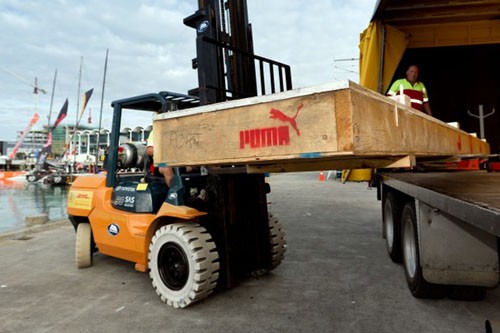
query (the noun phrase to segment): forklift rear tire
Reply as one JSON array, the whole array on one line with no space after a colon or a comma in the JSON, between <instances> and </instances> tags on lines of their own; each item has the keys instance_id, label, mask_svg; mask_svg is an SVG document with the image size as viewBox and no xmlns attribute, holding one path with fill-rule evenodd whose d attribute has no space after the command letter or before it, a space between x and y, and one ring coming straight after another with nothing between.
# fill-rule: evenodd
<instances>
[{"instance_id":1,"label":"forklift rear tire","mask_svg":"<svg viewBox=\"0 0 500 333\"><path fill-rule=\"evenodd\" d=\"M392 261L396 263L401 263L402 258L401 247L401 221L402 207L401 200L399 200L395 192L388 192L383 203L383 231L386 242L386 249Z\"/></svg>"},{"instance_id":2,"label":"forklift rear tire","mask_svg":"<svg viewBox=\"0 0 500 333\"><path fill-rule=\"evenodd\" d=\"M423 276L420 260L417 223L415 209L415 204L413 200L404 205L401 222L401 233L402 251L403 263L407 284L413 296L417 298L443 298L446 294L447 290L447 286L427 282Z\"/></svg>"},{"instance_id":3,"label":"forklift rear tire","mask_svg":"<svg viewBox=\"0 0 500 333\"><path fill-rule=\"evenodd\" d=\"M91 227L89 223L79 223L77 228L76 235L75 254L77 267L80 269L85 268L92 266L92 236Z\"/></svg>"},{"instance_id":4,"label":"forklift rear tire","mask_svg":"<svg viewBox=\"0 0 500 333\"><path fill-rule=\"evenodd\" d=\"M176 223L160 227L152 238L149 249L148 260L152 284L162 301L176 308L184 308L209 296L216 286L219 275L219 256L214 242L211 236L204 227L194 223Z\"/></svg>"},{"instance_id":5,"label":"forklift rear tire","mask_svg":"<svg viewBox=\"0 0 500 333\"><path fill-rule=\"evenodd\" d=\"M271 270L272 270L279 266L284 258L286 250L286 244L285 233L283 227L277 218L276 218L271 215L269 217L269 224L271 248Z\"/></svg>"}]
</instances>

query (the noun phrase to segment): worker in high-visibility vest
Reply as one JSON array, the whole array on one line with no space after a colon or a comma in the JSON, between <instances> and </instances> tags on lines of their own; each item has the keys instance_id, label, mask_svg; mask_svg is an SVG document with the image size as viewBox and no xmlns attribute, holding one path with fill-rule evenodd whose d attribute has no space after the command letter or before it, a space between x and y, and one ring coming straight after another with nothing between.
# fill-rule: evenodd
<instances>
[{"instance_id":1,"label":"worker in high-visibility vest","mask_svg":"<svg viewBox=\"0 0 500 333\"><path fill-rule=\"evenodd\" d=\"M419 71L418 67L415 65L411 65L406 72L406 78L400 79L395 81L391 86L387 94L387 95L391 96L395 96L400 94L401 92L409 97L411 101L411 107L420 111L425 111L428 115L432 115L426 88L424 84L420 81L418 81Z\"/></svg>"}]
</instances>

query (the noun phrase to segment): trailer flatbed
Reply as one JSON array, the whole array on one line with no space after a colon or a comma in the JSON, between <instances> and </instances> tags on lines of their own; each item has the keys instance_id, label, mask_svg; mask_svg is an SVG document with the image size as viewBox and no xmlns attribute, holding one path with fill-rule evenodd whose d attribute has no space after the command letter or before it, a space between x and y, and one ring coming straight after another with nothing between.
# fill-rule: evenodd
<instances>
[{"instance_id":1,"label":"trailer flatbed","mask_svg":"<svg viewBox=\"0 0 500 333\"><path fill-rule=\"evenodd\" d=\"M465 171L463 172L395 172L379 174L385 184L426 203L430 203L437 209L460 218L489 233L500 236L500 173L494 173L483 171Z\"/></svg>"}]
</instances>

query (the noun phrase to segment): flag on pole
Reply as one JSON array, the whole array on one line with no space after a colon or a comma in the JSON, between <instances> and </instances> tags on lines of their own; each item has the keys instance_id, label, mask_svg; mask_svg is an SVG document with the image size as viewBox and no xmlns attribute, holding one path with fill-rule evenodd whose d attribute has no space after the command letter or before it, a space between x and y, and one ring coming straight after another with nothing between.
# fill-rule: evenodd
<instances>
[{"instance_id":1,"label":"flag on pole","mask_svg":"<svg viewBox=\"0 0 500 333\"><path fill-rule=\"evenodd\" d=\"M39 114L35 112L32 118L27 126L23 132L20 138L16 144L13 150L9 156L9 160L10 158L12 160L15 156L20 146L31 129L36 123L39 119Z\"/></svg>"},{"instance_id":2,"label":"flag on pole","mask_svg":"<svg viewBox=\"0 0 500 333\"><path fill-rule=\"evenodd\" d=\"M52 132L49 132L47 137L47 141L43 146L42 152L52 153Z\"/></svg>"},{"instance_id":3,"label":"flag on pole","mask_svg":"<svg viewBox=\"0 0 500 333\"><path fill-rule=\"evenodd\" d=\"M47 141L44 145L43 147L45 148L49 147L52 143L52 132L49 132L47 137Z\"/></svg>"},{"instance_id":4,"label":"flag on pole","mask_svg":"<svg viewBox=\"0 0 500 333\"><path fill-rule=\"evenodd\" d=\"M66 100L58 115L54 124L50 129L47 136L47 140L45 144L43 146L42 152L46 152L48 153L52 152L52 132L62 121L66 116L67 115L68 103L68 99L66 99Z\"/></svg>"},{"instance_id":5,"label":"flag on pole","mask_svg":"<svg viewBox=\"0 0 500 333\"><path fill-rule=\"evenodd\" d=\"M72 142L75 135L81 119L83 115L85 108L92 94L94 89L93 88L88 91L84 93L81 110L76 124L73 132L69 139L69 142ZM66 154L67 149L65 149L64 154ZM75 147L76 149L76 145L75 143Z\"/></svg>"},{"instance_id":6,"label":"flag on pole","mask_svg":"<svg viewBox=\"0 0 500 333\"><path fill-rule=\"evenodd\" d=\"M92 89L86 92L85 93L83 97L82 104L82 106L79 119L82 117L86 106L92 94L94 89L92 87Z\"/></svg>"},{"instance_id":7,"label":"flag on pole","mask_svg":"<svg viewBox=\"0 0 500 333\"><path fill-rule=\"evenodd\" d=\"M58 115L58 116L52 127L52 130L54 130L62 121L66 116L67 115L68 105L68 99L66 99L66 100Z\"/></svg>"}]
</instances>

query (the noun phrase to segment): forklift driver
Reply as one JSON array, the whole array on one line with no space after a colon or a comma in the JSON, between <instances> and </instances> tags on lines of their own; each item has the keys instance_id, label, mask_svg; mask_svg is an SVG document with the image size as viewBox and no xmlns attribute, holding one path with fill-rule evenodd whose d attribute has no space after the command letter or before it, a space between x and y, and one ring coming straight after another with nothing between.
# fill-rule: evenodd
<instances>
[{"instance_id":1,"label":"forklift driver","mask_svg":"<svg viewBox=\"0 0 500 333\"><path fill-rule=\"evenodd\" d=\"M155 177L164 177L167 187L170 187L170 183L174 175L173 169L170 167L155 167L153 158L154 154L153 132L152 130L149 134L147 141L146 148L147 161L146 168L148 168L147 172L151 175Z\"/></svg>"}]
</instances>

